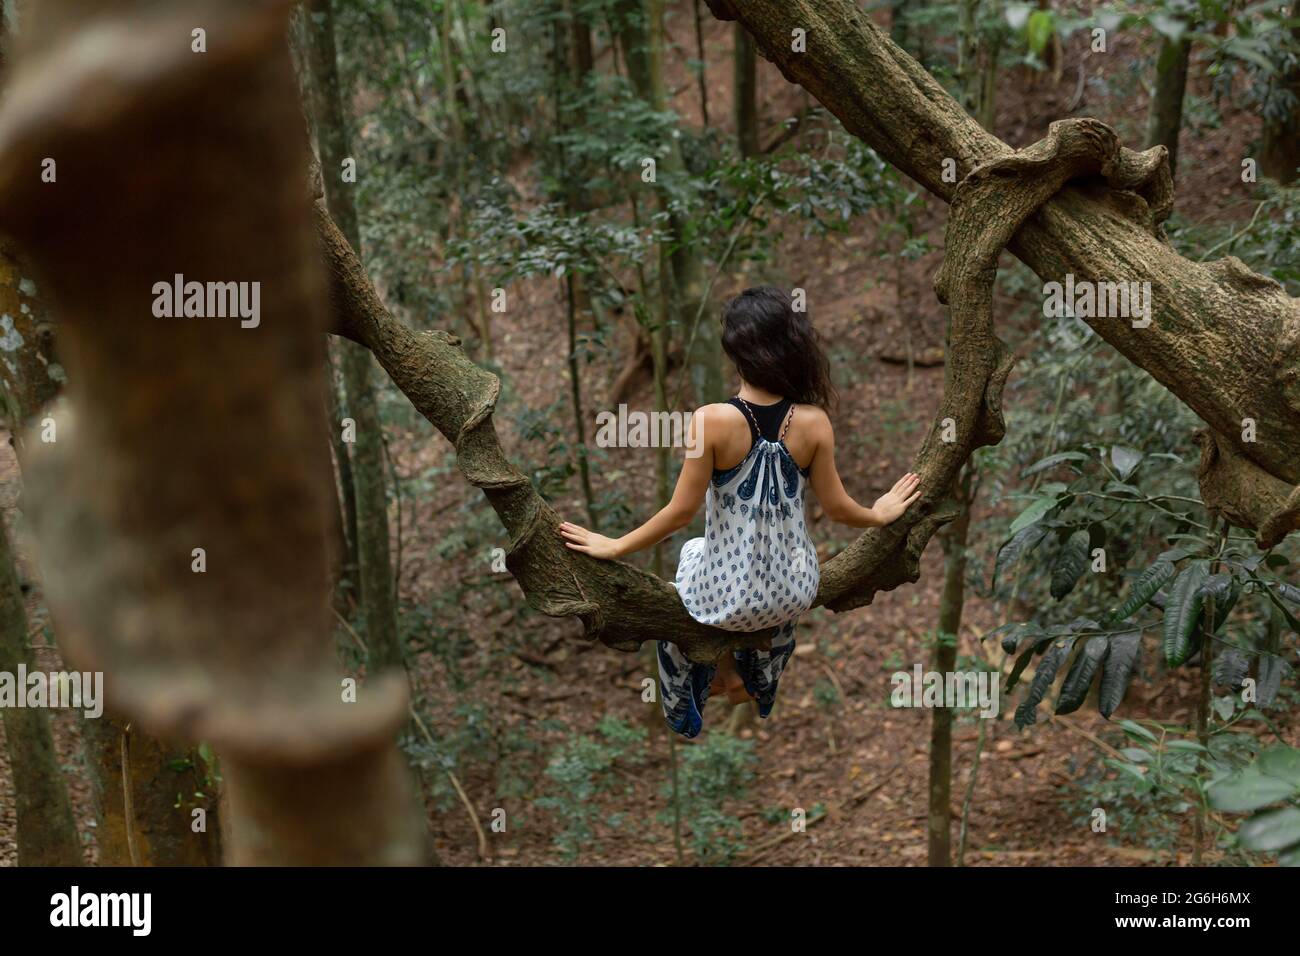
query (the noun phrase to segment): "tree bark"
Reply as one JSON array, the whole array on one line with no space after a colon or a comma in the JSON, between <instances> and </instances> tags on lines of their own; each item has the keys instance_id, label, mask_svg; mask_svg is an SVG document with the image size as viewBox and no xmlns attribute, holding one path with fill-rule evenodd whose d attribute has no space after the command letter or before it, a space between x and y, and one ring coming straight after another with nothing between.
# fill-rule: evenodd
<instances>
[{"instance_id":1,"label":"tree bark","mask_svg":"<svg viewBox=\"0 0 1300 956\"><path fill-rule=\"evenodd\" d=\"M734 49L734 120L737 132L737 143L741 156L747 158L759 154L757 95L757 56L753 42L743 25L737 23L733 25Z\"/></svg>"},{"instance_id":2,"label":"tree bark","mask_svg":"<svg viewBox=\"0 0 1300 956\"><path fill-rule=\"evenodd\" d=\"M388 510L381 422L376 401L370 353L349 343L341 343L341 361L348 413L355 423L355 440L350 458L356 505L356 545L369 665L372 669L404 667L404 658L397 618L397 607L390 551ZM339 82L331 0L310 0L306 17L312 97L326 203L348 241L360 256L362 250L359 224L352 192L341 176L342 164L349 155L347 130ZM448 14L442 39L445 47L450 38Z\"/></svg>"},{"instance_id":3,"label":"tree bark","mask_svg":"<svg viewBox=\"0 0 1300 956\"><path fill-rule=\"evenodd\" d=\"M944 573L936 641L930 670L945 675L955 669L964 602L967 536L970 522L971 498L971 464L963 469L955 488L955 498L959 513L955 520L939 533L940 543L944 551ZM952 732L954 713L951 708L939 707L932 710L929 770L928 862L931 867L951 866L951 834Z\"/></svg>"},{"instance_id":4,"label":"tree bark","mask_svg":"<svg viewBox=\"0 0 1300 956\"><path fill-rule=\"evenodd\" d=\"M208 766L193 748L160 742L106 713L101 719L85 719L81 725L96 812L96 836L99 866L215 866L221 863L220 813L215 768ZM131 795L129 808L123 796L129 784ZM204 812L196 817L196 808Z\"/></svg>"},{"instance_id":5,"label":"tree bark","mask_svg":"<svg viewBox=\"0 0 1300 956\"><path fill-rule=\"evenodd\" d=\"M1171 176L1176 174L1178 143L1182 125L1183 109L1191 47L1191 41L1185 37L1175 40L1163 38L1157 64L1155 89L1149 106L1147 132L1147 147L1163 145L1168 151Z\"/></svg>"},{"instance_id":6,"label":"tree bark","mask_svg":"<svg viewBox=\"0 0 1300 956\"><path fill-rule=\"evenodd\" d=\"M45 708L0 707L13 783L15 803L17 856L19 866L79 866L84 863L80 839ZM0 523L0 672L16 675L21 663L32 673L40 668L28 648L28 621L8 533Z\"/></svg>"},{"instance_id":7,"label":"tree bark","mask_svg":"<svg viewBox=\"0 0 1300 956\"><path fill-rule=\"evenodd\" d=\"M225 857L234 864L413 864L424 860L424 832L393 737L408 715L404 677L380 674L348 699L329 640L329 462L322 421L324 303L304 171L308 166L295 81L284 44L286 5L117 2L88 8L78 0L49 0L34 10L0 120L0 224L27 250L59 309L60 348L68 367L67 407L58 414L58 442L32 444L27 494L48 596L66 660L80 670L104 671L111 710L163 740L208 740L220 756L233 821ZM150 314L150 290L180 274L192 281L259 282L258 324L246 328L240 317L168 318ZM59 157L58 185L33 189L32 175L46 156ZM207 54L194 55L187 39L197 22L208 31Z\"/></svg>"}]
</instances>

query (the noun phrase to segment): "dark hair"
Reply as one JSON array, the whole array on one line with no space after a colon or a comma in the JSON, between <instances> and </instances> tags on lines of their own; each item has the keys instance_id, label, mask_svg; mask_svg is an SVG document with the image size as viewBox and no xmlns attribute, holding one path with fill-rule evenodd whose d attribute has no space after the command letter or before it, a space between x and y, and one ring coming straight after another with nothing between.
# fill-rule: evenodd
<instances>
[{"instance_id":1,"label":"dark hair","mask_svg":"<svg viewBox=\"0 0 1300 956\"><path fill-rule=\"evenodd\" d=\"M837 394L830 377L829 362L821 346L820 339L805 312L793 310L791 296L785 290L765 286L747 289L725 304L722 319L722 347L744 380L750 384L797 402L832 409L837 401Z\"/></svg>"}]
</instances>

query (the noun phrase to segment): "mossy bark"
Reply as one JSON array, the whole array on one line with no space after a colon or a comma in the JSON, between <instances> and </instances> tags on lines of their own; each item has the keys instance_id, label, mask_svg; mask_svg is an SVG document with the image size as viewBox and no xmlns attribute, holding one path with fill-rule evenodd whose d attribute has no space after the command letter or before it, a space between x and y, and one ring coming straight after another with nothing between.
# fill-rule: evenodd
<instances>
[{"instance_id":1,"label":"mossy bark","mask_svg":"<svg viewBox=\"0 0 1300 956\"><path fill-rule=\"evenodd\" d=\"M102 718L82 721L82 732L96 810L96 835L100 866L215 866L221 863L221 837L215 768L208 766L193 748L161 742L106 714ZM124 797L128 783L131 791L129 808Z\"/></svg>"},{"instance_id":2,"label":"mossy bark","mask_svg":"<svg viewBox=\"0 0 1300 956\"><path fill-rule=\"evenodd\" d=\"M76 866L84 864L77 826L72 811L66 783L56 752L48 714L43 708L0 707L15 797L17 858L19 866ZM14 676L21 663L33 672L39 668L28 648L28 622L8 533L0 522L0 671Z\"/></svg>"}]
</instances>

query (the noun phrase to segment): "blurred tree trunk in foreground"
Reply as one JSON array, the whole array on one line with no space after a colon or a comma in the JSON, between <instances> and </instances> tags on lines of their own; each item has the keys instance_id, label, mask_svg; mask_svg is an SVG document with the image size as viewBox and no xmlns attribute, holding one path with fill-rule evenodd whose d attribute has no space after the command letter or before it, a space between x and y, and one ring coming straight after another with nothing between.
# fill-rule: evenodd
<instances>
[{"instance_id":1,"label":"blurred tree trunk in foreground","mask_svg":"<svg viewBox=\"0 0 1300 956\"><path fill-rule=\"evenodd\" d=\"M284 40L287 4L112 2L88 7L78 0L50 0L32 10L0 116L0 225L27 251L58 309L59 343L70 381L55 443L31 442L26 489L50 606L68 666L103 673L111 711L164 740L209 741L219 756L231 817L225 859L234 864L414 864L426 859L424 830L393 738L408 709L404 677L381 673L360 687L340 673L330 644L329 461L322 420L324 306L296 87ZM56 179L40 181L49 159L58 165Z\"/></svg>"}]
</instances>

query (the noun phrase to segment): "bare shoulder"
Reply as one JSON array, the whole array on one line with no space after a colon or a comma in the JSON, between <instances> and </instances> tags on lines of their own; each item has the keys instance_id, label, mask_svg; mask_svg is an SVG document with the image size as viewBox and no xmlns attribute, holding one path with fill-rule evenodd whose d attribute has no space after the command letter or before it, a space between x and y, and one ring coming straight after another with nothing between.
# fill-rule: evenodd
<instances>
[{"instance_id":1,"label":"bare shoulder","mask_svg":"<svg viewBox=\"0 0 1300 956\"><path fill-rule=\"evenodd\" d=\"M829 416L825 410L819 406L808 404L797 404L795 408L795 420L801 429L805 430L817 438L819 442L833 437L833 429Z\"/></svg>"},{"instance_id":2,"label":"bare shoulder","mask_svg":"<svg viewBox=\"0 0 1300 956\"><path fill-rule=\"evenodd\" d=\"M709 423L720 423L727 420L743 420L743 414L733 405L729 403L714 403L699 407L695 412L694 415Z\"/></svg>"},{"instance_id":3,"label":"bare shoulder","mask_svg":"<svg viewBox=\"0 0 1300 956\"><path fill-rule=\"evenodd\" d=\"M692 415L693 427L702 428L706 441L715 442L720 437L740 428L748 429L742 412L733 405L726 403L715 403L699 407Z\"/></svg>"}]
</instances>

